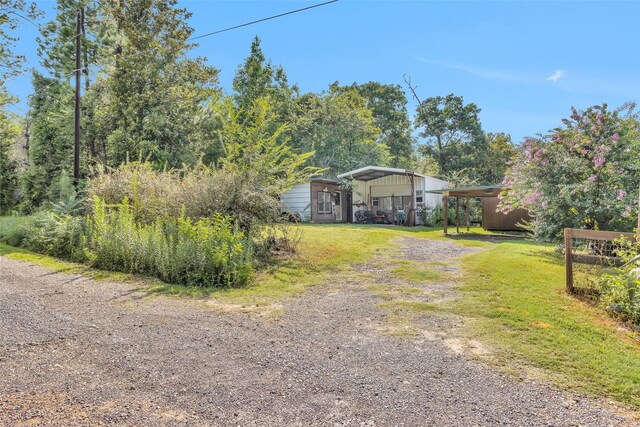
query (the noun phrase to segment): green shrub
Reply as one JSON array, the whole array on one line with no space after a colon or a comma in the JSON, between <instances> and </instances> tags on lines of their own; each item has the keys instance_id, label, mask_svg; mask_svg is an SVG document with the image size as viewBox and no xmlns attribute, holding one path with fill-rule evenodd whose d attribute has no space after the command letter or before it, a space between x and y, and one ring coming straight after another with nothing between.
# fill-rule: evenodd
<instances>
[{"instance_id":1,"label":"green shrub","mask_svg":"<svg viewBox=\"0 0 640 427\"><path fill-rule=\"evenodd\" d=\"M68 259L73 261L82 262L86 260L84 249L87 243L86 234L86 220L82 217L76 217L66 214L58 214L50 212L34 215L34 224L28 237L23 241L21 245L35 252L62 258Z\"/></svg>"},{"instance_id":2,"label":"green shrub","mask_svg":"<svg viewBox=\"0 0 640 427\"><path fill-rule=\"evenodd\" d=\"M263 186L259 177L229 169L225 170L211 169L202 165L181 170L157 171L148 163L131 163L114 170L99 174L90 180L88 189L89 197L98 197L108 205L116 205L126 198L134 210L137 220L150 223L160 216L178 217L182 215L194 219L206 218L218 213L230 217L245 230L251 230L255 225L275 222L279 215L278 201L274 194Z\"/></svg>"},{"instance_id":3,"label":"green shrub","mask_svg":"<svg viewBox=\"0 0 640 427\"><path fill-rule=\"evenodd\" d=\"M183 215L177 218L165 215L156 218L151 222L144 223L136 222L134 213L127 199L109 210L103 201L95 196L93 204L93 211L89 227L89 245L86 254L91 265L101 268L155 276L169 283L200 286L239 286L248 283L254 272L253 254L250 240L236 227L232 226L230 218L220 214L194 221Z\"/></svg>"},{"instance_id":4,"label":"green shrub","mask_svg":"<svg viewBox=\"0 0 640 427\"><path fill-rule=\"evenodd\" d=\"M30 217L20 216L0 217L0 242L8 244L12 246L22 246L29 236L33 233L36 226L35 221L35 217L29 216Z\"/></svg>"},{"instance_id":5,"label":"green shrub","mask_svg":"<svg viewBox=\"0 0 640 427\"><path fill-rule=\"evenodd\" d=\"M623 319L632 322L636 327L640 327L640 270L639 266L640 258L640 243L626 240L616 241L616 255L621 257L626 263L612 274L606 274L599 280L598 284L601 302L610 313Z\"/></svg>"}]
</instances>

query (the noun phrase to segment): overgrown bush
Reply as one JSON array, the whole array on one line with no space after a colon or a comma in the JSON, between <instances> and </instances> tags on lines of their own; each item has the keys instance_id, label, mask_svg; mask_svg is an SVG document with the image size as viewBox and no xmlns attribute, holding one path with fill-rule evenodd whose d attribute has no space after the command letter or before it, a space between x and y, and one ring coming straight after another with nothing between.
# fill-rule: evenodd
<instances>
[{"instance_id":1,"label":"overgrown bush","mask_svg":"<svg viewBox=\"0 0 640 427\"><path fill-rule=\"evenodd\" d=\"M230 217L245 230L249 230L257 224L274 222L279 214L277 199L270 194L252 177L227 170L215 170L202 165L193 168L165 171L154 170L150 163L131 163L116 169L102 172L90 180L88 191L90 198L98 197L108 205L116 205L126 198L130 203L137 220L147 223L153 222L157 217L163 216L178 217L182 215L195 219L207 218L217 213Z\"/></svg>"},{"instance_id":2,"label":"overgrown bush","mask_svg":"<svg viewBox=\"0 0 640 427\"><path fill-rule=\"evenodd\" d=\"M627 240L617 241L616 255L622 258L626 262L623 266L616 269L615 274L606 274L599 281L600 300L607 310L616 316L633 323L636 327L640 327L640 242L631 242Z\"/></svg>"},{"instance_id":3,"label":"overgrown bush","mask_svg":"<svg viewBox=\"0 0 640 427\"><path fill-rule=\"evenodd\" d=\"M79 262L85 261L86 257L84 251L87 245L87 226L85 218L64 214L58 214L51 212L35 215L35 220L30 229L29 234L20 245L36 252Z\"/></svg>"},{"instance_id":4,"label":"overgrown bush","mask_svg":"<svg viewBox=\"0 0 640 427\"><path fill-rule=\"evenodd\" d=\"M126 199L115 207L107 208L106 203L95 196L93 203L93 210L88 229L89 244L86 253L89 263L95 267L156 276L170 283L201 286L238 286L248 283L254 272L252 246L244 233L232 225L230 219L220 214L194 221L182 215L178 217L160 216L147 223L140 223L136 221L134 212Z\"/></svg>"},{"instance_id":5,"label":"overgrown bush","mask_svg":"<svg viewBox=\"0 0 640 427\"><path fill-rule=\"evenodd\" d=\"M18 247L23 246L27 239L32 235L35 226L36 218L32 216L26 217L11 216L9 217L2 217L0 220L0 242L5 243L9 245Z\"/></svg>"}]
</instances>

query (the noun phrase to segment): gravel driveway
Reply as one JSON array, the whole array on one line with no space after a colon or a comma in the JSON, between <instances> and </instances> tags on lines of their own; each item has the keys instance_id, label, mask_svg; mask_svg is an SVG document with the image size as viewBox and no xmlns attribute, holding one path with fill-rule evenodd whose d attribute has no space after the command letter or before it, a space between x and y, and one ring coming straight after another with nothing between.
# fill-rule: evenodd
<instances>
[{"instance_id":1,"label":"gravel driveway","mask_svg":"<svg viewBox=\"0 0 640 427\"><path fill-rule=\"evenodd\" d=\"M139 425L143 426L206 425L274 426L321 425L378 426L477 426L624 425L626 420L584 398L530 382L518 382L428 336L416 338L386 336L378 332L385 319L385 312L376 305L380 300L362 285L350 282L314 287L301 296L284 302L284 315L276 320L249 314L219 314L197 302L165 298L144 298L126 284L95 282L85 277L51 273L39 267L0 257L0 425ZM456 243L412 240L403 244L424 245L424 256L460 251Z\"/></svg>"}]
</instances>

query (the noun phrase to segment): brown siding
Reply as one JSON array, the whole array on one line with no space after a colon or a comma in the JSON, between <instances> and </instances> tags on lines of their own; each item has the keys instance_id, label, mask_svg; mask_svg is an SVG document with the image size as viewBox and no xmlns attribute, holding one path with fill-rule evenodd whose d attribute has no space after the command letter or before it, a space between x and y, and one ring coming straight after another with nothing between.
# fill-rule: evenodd
<instances>
[{"instance_id":1,"label":"brown siding","mask_svg":"<svg viewBox=\"0 0 640 427\"><path fill-rule=\"evenodd\" d=\"M498 197L482 197L483 223L483 227L488 230L502 230L506 231L517 230L522 230L522 228L517 225L523 221L527 221L531 219L531 217L528 211L524 209L517 209L506 214L500 212L496 212L498 201Z\"/></svg>"},{"instance_id":2,"label":"brown siding","mask_svg":"<svg viewBox=\"0 0 640 427\"><path fill-rule=\"evenodd\" d=\"M332 194L332 202L334 199L333 194L340 189L338 184L327 181L312 181L310 186L311 196L311 221L314 223L333 223L337 222L334 215L332 213L326 214L318 212L318 193L325 189ZM338 222L347 222L348 217L347 200L347 196L346 191L341 190L342 200L341 199L342 213L342 221Z\"/></svg>"}]
</instances>

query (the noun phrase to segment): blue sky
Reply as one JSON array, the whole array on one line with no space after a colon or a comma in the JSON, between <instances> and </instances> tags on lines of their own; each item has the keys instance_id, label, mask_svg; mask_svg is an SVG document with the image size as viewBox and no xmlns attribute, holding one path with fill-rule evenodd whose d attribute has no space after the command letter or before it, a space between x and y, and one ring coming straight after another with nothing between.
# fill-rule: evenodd
<instances>
[{"instance_id":1,"label":"blue sky","mask_svg":"<svg viewBox=\"0 0 640 427\"><path fill-rule=\"evenodd\" d=\"M480 106L483 126L487 132L509 132L517 143L526 136L542 133L560 124L561 119L569 115L571 106L582 108L604 102L614 107L640 98L640 58L637 40L637 20L640 15L640 2L518 1L356 1L342 0L333 4L202 39L195 53L207 57L209 62L221 70L220 83L229 90L235 69L247 55L252 38L260 35L264 53L287 71L290 81L297 83L302 91L320 91L336 80L345 83L374 81L403 84L403 74L409 75L422 98L453 93ZM226 1L180 0L179 4L193 12L191 24L197 35L321 2L317 1ZM36 29L26 23L21 29L20 51L29 56L31 64L36 65L35 44ZM29 76L8 81L8 88L23 99L18 111L25 112L24 98L30 93ZM39 4L51 19L56 2L40 0ZM415 102L410 102L410 113L415 107Z\"/></svg>"}]
</instances>

